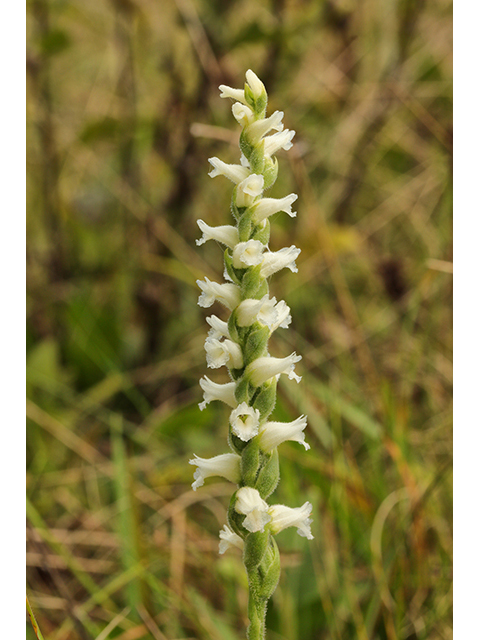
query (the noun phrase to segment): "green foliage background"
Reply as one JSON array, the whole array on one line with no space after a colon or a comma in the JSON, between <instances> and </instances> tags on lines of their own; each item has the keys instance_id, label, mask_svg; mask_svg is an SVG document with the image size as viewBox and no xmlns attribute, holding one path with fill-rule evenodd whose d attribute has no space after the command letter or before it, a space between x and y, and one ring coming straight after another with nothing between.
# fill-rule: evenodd
<instances>
[{"instance_id":1,"label":"green foliage background","mask_svg":"<svg viewBox=\"0 0 480 640\"><path fill-rule=\"evenodd\" d=\"M314 541L309 543L288 529L278 536L284 572L268 613L269 640L419 640L452 638L451 589L451 346L451 8L449 0L351 0L30 0L28 7L28 207L27 236L28 590L43 633L48 640L162 639L241 640L246 624L246 588L240 555L234 552L218 557L218 531L224 524L231 484L212 481L193 494L191 453L206 457L226 452L226 408L212 405L200 413L198 379L206 372L203 345L207 327L197 301L196 277L221 278L222 250L213 244L196 249L197 217L213 224L229 224L230 183L208 178L208 156L236 162L238 132L227 101L218 99L218 83L240 86L249 66L265 81L273 109L285 110L285 126L297 130L294 149L280 157L280 177L270 196L299 193L296 220L280 214L272 222L272 249L294 243L302 249L298 275L280 274L272 280L272 293L292 306L293 327L274 336L272 355L302 354L303 384L283 383L275 415L281 421L308 414L309 453L293 443L281 445L281 481L274 500L294 506L309 500L314 504Z\"/></svg>"}]
</instances>

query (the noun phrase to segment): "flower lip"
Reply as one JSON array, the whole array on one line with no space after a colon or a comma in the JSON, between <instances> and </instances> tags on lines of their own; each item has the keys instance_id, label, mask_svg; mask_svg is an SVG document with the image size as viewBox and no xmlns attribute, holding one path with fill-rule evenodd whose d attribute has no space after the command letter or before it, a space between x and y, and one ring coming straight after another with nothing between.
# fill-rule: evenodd
<instances>
[{"instance_id":1,"label":"flower lip","mask_svg":"<svg viewBox=\"0 0 480 640\"><path fill-rule=\"evenodd\" d=\"M231 412L230 419L230 423L233 433L244 442L247 442L258 434L260 421L260 411L250 406L245 402L243 402Z\"/></svg>"}]
</instances>

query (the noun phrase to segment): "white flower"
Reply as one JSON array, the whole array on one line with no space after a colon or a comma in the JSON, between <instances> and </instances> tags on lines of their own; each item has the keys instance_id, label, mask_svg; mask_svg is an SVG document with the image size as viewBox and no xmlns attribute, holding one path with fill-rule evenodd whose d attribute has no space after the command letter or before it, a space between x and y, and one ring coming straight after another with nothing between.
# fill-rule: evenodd
<instances>
[{"instance_id":1,"label":"white flower","mask_svg":"<svg viewBox=\"0 0 480 640\"><path fill-rule=\"evenodd\" d=\"M248 160L244 154L242 153L241 152L240 160L241 166L248 168L250 168L250 164Z\"/></svg>"},{"instance_id":2,"label":"white flower","mask_svg":"<svg viewBox=\"0 0 480 640\"><path fill-rule=\"evenodd\" d=\"M295 364L301 360L301 356L297 356L295 352L284 358L277 358L268 356L258 358L248 365L245 372L250 381L254 386L258 387L271 378L280 374L287 374L290 379L295 379L298 383L302 378L293 372Z\"/></svg>"},{"instance_id":3,"label":"white flower","mask_svg":"<svg viewBox=\"0 0 480 640\"><path fill-rule=\"evenodd\" d=\"M207 323L209 324L211 328L209 331L209 337L214 338L220 339L222 337L230 338L228 327L228 323L222 320L216 316L213 315L206 318Z\"/></svg>"},{"instance_id":4,"label":"white flower","mask_svg":"<svg viewBox=\"0 0 480 640\"><path fill-rule=\"evenodd\" d=\"M268 511L272 518L270 526L273 533L275 534L283 530L288 527L293 526L297 527L299 535L305 537L310 540L313 538L310 528L312 521L309 517L312 511L312 506L308 501L304 505L298 508L292 508L282 505L274 505L269 508Z\"/></svg>"},{"instance_id":5,"label":"white flower","mask_svg":"<svg viewBox=\"0 0 480 640\"><path fill-rule=\"evenodd\" d=\"M303 445L307 451L311 446L305 442L305 437L304 430L307 424L306 416L302 416L293 421L288 423L276 422L272 422L268 421L262 425L259 441L261 446L264 451L269 452L282 443L288 440L297 442Z\"/></svg>"},{"instance_id":6,"label":"white flower","mask_svg":"<svg viewBox=\"0 0 480 640\"><path fill-rule=\"evenodd\" d=\"M250 87L255 98L259 98L262 94L266 94L266 90L264 85L255 73L250 69L246 73L246 78L247 82Z\"/></svg>"},{"instance_id":7,"label":"white flower","mask_svg":"<svg viewBox=\"0 0 480 640\"><path fill-rule=\"evenodd\" d=\"M207 159L214 168L210 171L208 175L213 178L219 175L223 175L236 184L246 179L249 174L248 168L241 165L232 164L228 164L215 157Z\"/></svg>"},{"instance_id":8,"label":"white flower","mask_svg":"<svg viewBox=\"0 0 480 640\"><path fill-rule=\"evenodd\" d=\"M284 301L279 301L275 306L275 310L277 317L274 323L270 328L272 332L279 328L287 328L291 322L292 318L290 314L290 309Z\"/></svg>"},{"instance_id":9,"label":"white flower","mask_svg":"<svg viewBox=\"0 0 480 640\"><path fill-rule=\"evenodd\" d=\"M218 87L221 91L220 96L222 98L231 98L244 104L248 106L245 98L244 89L235 89L223 84Z\"/></svg>"},{"instance_id":10,"label":"white flower","mask_svg":"<svg viewBox=\"0 0 480 640\"><path fill-rule=\"evenodd\" d=\"M275 111L270 117L258 120L249 124L248 128L246 129L245 134L250 142L253 144L257 143L266 134L273 129L279 132L283 130L284 126L282 120L284 113L280 111Z\"/></svg>"},{"instance_id":11,"label":"white flower","mask_svg":"<svg viewBox=\"0 0 480 640\"><path fill-rule=\"evenodd\" d=\"M235 285L231 283L221 284L211 281L205 276L205 282L200 280L196 281L202 292L198 300L199 307L207 308L213 305L216 300L217 300L231 311L240 303L240 289Z\"/></svg>"},{"instance_id":12,"label":"white flower","mask_svg":"<svg viewBox=\"0 0 480 640\"><path fill-rule=\"evenodd\" d=\"M243 359L241 347L236 343L231 340L227 339L221 342L220 340L208 336L205 342L205 347L207 363L207 366L211 368L218 368L224 365L238 369L243 366Z\"/></svg>"},{"instance_id":13,"label":"white flower","mask_svg":"<svg viewBox=\"0 0 480 640\"><path fill-rule=\"evenodd\" d=\"M283 268L287 268L296 273L298 270L296 266L295 261L302 250L299 249L293 245L292 246L283 248L275 252L268 252L264 254L260 273L262 277L266 278L270 276Z\"/></svg>"},{"instance_id":14,"label":"white flower","mask_svg":"<svg viewBox=\"0 0 480 640\"><path fill-rule=\"evenodd\" d=\"M244 528L251 532L263 531L265 526L272 519L268 512L268 505L261 497L259 493L256 489L249 487L242 487L237 492L236 496L235 509L237 512L246 516L243 522Z\"/></svg>"},{"instance_id":15,"label":"white flower","mask_svg":"<svg viewBox=\"0 0 480 640\"><path fill-rule=\"evenodd\" d=\"M263 262L263 253L265 249L265 245L261 242L257 240L249 240L247 241L238 243L234 248L232 257L233 259L233 266L238 269L247 267L248 266L254 266Z\"/></svg>"},{"instance_id":16,"label":"white flower","mask_svg":"<svg viewBox=\"0 0 480 640\"><path fill-rule=\"evenodd\" d=\"M291 217L295 217L297 213L292 211L291 206L299 197L293 193L283 198L263 198L258 201L252 206L253 214L252 219L254 223L258 224L273 214L282 211L286 212Z\"/></svg>"},{"instance_id":17,"label":"white flower","mask_svg":"<svg viewBox=\"0 0 480 640\"><path fill-rule=\"evenodd\" d=\"M236 227L229 225L223 225L215 227L210 226L202 220L198 218L197 223L203 234L201 238L196 240L196 245L199 246L212 239L222 243L232 249L237 244L239 239L238 235L238 231Z\"/></svg>"},{"instance_id":18,"label":"white flower","mask_svg":"<svg viewBox=\"0 0 480 640\"><path fill-rule=\"evenodd\" d=\"M265 138L264 139L264 152L266 156L270 156L280 149L289 150L293 145L291 141L295 135L295 131L286 129Z\"/></svg>"},{"instance_id":19,"label":"white flower","mask_svg":"<svg viewBox=\"0 0 480 640\"><path fill-rule=\"evenodd\" d=\"M214 400L219 400L234 408L237 404L235 397L235 389L236 385L235 382L220 384L211 381L206 375L204 378L200 379L199 383L204 393L204 401L198 405L201 411L206 408L207 404Z\"/></svg>"},{"instance_id":20,"label":"white flower","mask_svg":"<svg viewBox=\"0 0 480 640\"><path fill-rule=\"evenodd\" d=\"M253 122L255 118L254 114L250 107L240 102L237 102L232 105L232 111L235 118L239 124L243 127L247 126Z\"/></svg>"},{"instance_id":21,"label":"white flower","mask_svg":"<svg viewBox=\"0 0 480 640\"><path fill-rule=\"evenodd\" d=\"M244 543L241 537L231 530L229 526L226 523L223 528L219 534L220 539L219 548L219 553L221 554L225 553L226 550L232 546L236 546L243 551Z\"/></svg>"},{"instance_id":22,"label":"white flower","mask_svg":"<svg viewBox=\"0 0 480 640\"><path fill-rule=\"evenodd\" d=\"M245 442L248 441L258 434L260 419L260 414L259 410L249 406L246 402L243 402L231 412L230 419L230 424L235 435Z\"/></svg>"},{"instance_id":23,"label":"white flower","mask_svg":"<svg viewBox=\"0 0 480 640\"><path fill-rule=\"evenodd\" d=\"M247 207L251 205L256 197L262 194L264 182L264 178L263 175L251 174L244 180L237 185L235 201L237 207Z\"/></svg>"},{"instance_id":24,"label":"white flower","mask_svg":"<svg viewBox=\"0 0 480 640\"><path fill-rule=\"evenodd\" d=\"M215 456L207 459L198 457L194 453L194 458L189 460L189 464L198 466L194 473L195 482L191 485L194 491L204 484L204 479L213 476L220 476L225 478L235 484L239 483L241 478L240 467L241 458L238 454L229 453Z\"/></svg>"},{"instance_id":25,"label":"white flower","mask_svg":"<svg viewBox=\"0 0 480 640\"><path fill-rule=\"evenodd\" d=\"M236 309L236 318L239 326L249 326L257 321L261 324L271 328L278 320L278 313L275 306L277 303L275 296L271 300L267 294L259 300L251 299L243 300Z\"/></svg>"}]
</instances>

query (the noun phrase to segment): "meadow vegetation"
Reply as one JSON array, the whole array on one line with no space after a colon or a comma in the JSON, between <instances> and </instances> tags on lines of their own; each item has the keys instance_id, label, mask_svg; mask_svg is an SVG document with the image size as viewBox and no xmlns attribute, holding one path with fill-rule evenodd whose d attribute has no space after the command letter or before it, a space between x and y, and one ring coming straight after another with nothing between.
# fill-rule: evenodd
<instances>
[{"instance_id":1,"label":"meadow vegetation","mask_svg":"<svg viewBox=\"0 0 480 640\"><path fill-rule=\"evenodd\" d=\"M240 551L218 556L218 538L232 486L215 478L193 493L191 452L207 458L224 452L229 409L214 402L201 412L199 380L205 372L205 311L198 307L198 277L221 281L222 249L213 242L197 249L197 217L213 225L230 224L230 184L208 178L208 157L219 155L227 162L238 162L238 139L228 101L218 99L218 84L239 86L250 67L264 80L270 99L269 111L285 110L285 126L296 131L293 149L278 156L281 178L268 195L298 194L296 219L278 213L272 221L271 249L294 244L302 249L296 274L280 272L271 283L271 293L291 306L293 325L271 338L272 356L302 353L302 384L281 380L273 420L288 421L308 414L308 453L294 443L282 444L280 485L272 497L280 504L313 503L313 541L307 542L290 529L278 534L283 575L267 612L268 640L450 640L452 636L452 453L451 6L449 1L254 0L30 0L27 6L28 141L27 298L27 589L41 630L47 640L243 640L245 631L247 589ZM35 634L27 620L27 639Z\"/></svg>"}]
</instances>

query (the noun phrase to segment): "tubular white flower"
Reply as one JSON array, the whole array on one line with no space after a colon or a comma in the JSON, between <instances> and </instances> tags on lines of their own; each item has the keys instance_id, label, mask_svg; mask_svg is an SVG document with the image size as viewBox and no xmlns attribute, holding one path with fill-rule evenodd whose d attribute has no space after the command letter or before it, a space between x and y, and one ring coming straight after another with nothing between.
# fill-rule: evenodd
<instances>
[{"instance_id":1,"label":"tubular white flower","mask_svg":"<svg viewBox=\"0 0 480 640\"><path fill-rule=\"evenodd\" d=\"M255 98L259 98L262 94L266 94L266 90L264 85L255 73L250 69L246 73L246 78L247 82L251 89Z\"/></svg>"},{"instance_id":2,"label":"tubular white flower","mask_svg":"<svg viewBox=\"0 0 480 640\"><path fill-rule=\"evenodd\" d=\"M200 246L212 239L222 243L231 249L239 242L238 230L236 227L229 225L223 225L215 227L210 226L202 220L198 218L197 223L203 234L201 238L196 240L196 245Z\"/></svg>"},{"instance_id":3,"label":"tubular white flower","mask_svg":"<svg viewBox=\"0 0 480 640\"><path fill-rule=\"evenodd\" d=\"M277 317L275 321L270 328L272 332L279 328L288 328L288 327L292 320L290 313L290 309L288 305L283 301L279 301L275 306L275 310Z\"/></svg>"},{"instance_id":4,"label":"tubular white flower","mask_svg":"<svg viewBox=\"0 0 480 640\"><path fill-rule=\"evenodd\" d=\"M194 473L195 482L191 485L194 491L199 487L203 485L206 478L213 476L220 476L225 478L234 484L238 484L241 478L240 469L240 463L241 459L239 455L231 453L219 455L207 459L198 457L194 453L194 458L189 460L189 464L198 466Z\"/></svg>"},{"instance_id":5,"label":"tubular white flower","mask_svg":"<svg viewBox=\"0 0 480 640\"><path fill-rule=\"evenodd\" d=\"M196 281L202 292L198 300L198 305L201 307L207 308L213 305L216 300L225 306L230 310L232 310L240 303L240 291L239 287L231 283L221 284L211 281L205 276L205 281L199 280Z\"/></svg>"},{"instance_id":6,"label":"tubular white flower","mask_svg":"<svg viewBox=\"0 0 480 640\"><path fill-rule=\"evenodd\" d=\"M215 338L207 337L205 344L206 357L207 361L207 366L211 368L218 368L224 365L237 369L243 367L243 359L241 347L236 343L228 339L221 341Z\"/></svg>"},{"instance_id":7,"label":"tubular white flower","mask_svg":"<svg viewBox=\"0 0 480 640\"><path fill-rule=\"evenodd\" d=\"M261 427L259 441L261 446L264 451L269 452L284 442L289 440L297 442L303 445L307 451L311 446L305 442L305 435L304 430L307 424L306 416L302 416L293 421L288 423L266 421Z\"/></svg>"},{"instance_id":8,"label":"tubular white flower","mask_svg":"<svg viewBox=\"0 0 480 640\"><path fill-rule=\"evenodd\" d=\"M293 193L283 198L263 198L256 202L252 207L253 214L252 219L254 223L258 224L273 214L282 211L287 213L292 218L296 216L296 212L293 212L291 208L292 204L296 201L298 196Z\"/></svg>"},{"instance_id":9,"label":"tubular white flower","mask_svg":"<svg viewBox=\"0 0 480 640\"><path fill-rule=\"evenodd\" d=\"M231 529L226 523L223 528L219 533L220 540L219 547L219 553L224 554L230 547L235 546L243 551L244 543L241 537L231 530Z\"/></svg>"},{"instance_id":10,"label":"tubular white flower","mask_svg":"<svg viewBox=\"0 0 480 640\"><path fill-rule=\"evenodd\" d=\"M270 156L277 152L280 149L289 150L293 146L292 142L291 142L295 134L295 131L286 129L265 138L264 139L264 144L265 142L264 151L265 155Z\"/></svg>"},{"instance_id":11,"label":"tubular white flower","mask_svg":"<svg viewBox=\"0 0 480 640\"><path fill-rule=\"evenodd\" d=\"M221 175L226 177L236 184L246 179L249 174L249 170L245 166L233 164L228 164L215 157L207 159L214 168L208 174L211 178Z\"/></svg>"},{"instance_id":12,"label":"tubular white flower","mask_svg":"<svg viewBox=\"0 0 480 640\"><path fill-rule=\"evenodd\" d=\"M259 493L256 489L249 487L242 487L237 492L236 496L235 509L237 512L246 516L243 522L244 528L251 532L263 531L266 524L271 521L271 516L268 512L268 505L261 497Z\"/></svg>"},{"instance_id":13,"label":"tubular white flower","mask_svg":"<svg viewBox=\"0 0 480 640\"><path fill-rule=\"evenodd\" d=\"M243 402L230 413L230 424L235 435L246 443L258 434L260 421L260 414L259 410L249 406L246 402Z\"/></svg>"},{"instance_id":14,"label":"tubular white flower","mask_svg":"<svg viewBox=\"0 0 480 640\"><path fill-rule=\"evenodd\" d=\"M207 404L214 400L219 400L233 408L237 406L237 402L235 398L235 382L232 382L223 384L219 384L212 381L206 376L200 380L199 383L204 393L204 401L198 405L201 411L206 408Z\"/></svg>"},{"instance_id":15,"label":"tubular white flower","mask_svg":"<svg viewBox=\"0 0 480 640\"><path fill-rule=\"evenodd\" d=\"M278 132L282 131L284 127L282 120L285 112L279 111L275 111L270 117L258 120L249 124L245 131L245 135L248 139L250 143L254 144L261 140L272 129Z\"/></svg>"},{"instance_id":16,"label":"tubular white flower","mask_svg":"<svg viewBox=\"0 0 480 640\"><path fill-rule=\"evenodd\" d=\"M221 90L220 97L223 98L231 98L244 104L248 106L245 98L244 89L235 89L223 84L219 86L220 92Z\"/></svg>"},{"instance_id":17,"label":"tubular white flower","mask_svg":"<svg viewBox=\"0 0 480 640\"><path fill-rule=\"evenodd\" d=\"M222 337L226 337L229 338L230 336L228 328L228 323L222 320L216 316L213 315L206 318L207 323L209 324L211 328L209 331L209 337L219 339Z\"/></svg>"},{"instance_id":18,"label":"tubular white flower","mask_svg":"<svg viewBox=\"0 0 480 640\"><path fill-rule=\"evenodd\" d=\"M258 358L248 365L245 371L245 375L250 379L251 384L258 387L271 378L280 374L287 374L290 379L295 379L298 383L302 378L293 372L295 364L301 360L301 356L297 356L295 352L284 358L277 358L268 356Z\"/></svg>"},{"instance_id":19,"label":"tubular white flower","mask_svg":"<svg viewBox=\"0 0 480 640\"><path fill-rule=\"evenodd\" d=\"M251 174L244 180L237 185L236 194L236 207L247 207L251 205L256 197L262 194L264 183L264 179L263 175Z\"/></svg>"},{"instance_id":20,"label":"tubular white flower","mask_svg":"<svg viewBox=\"0 0 480 640\"><path fill-rule=\"evenodd\" d=\"M268 293L259 300L251 299L244 300L236 307L237 321L239 326L249 326L257 321L261 324L267 326L273 330L272 328L278 320L278 313L275 306L277 302L275 297L270 299Z\"/></svg>"},{"instance_id":21,"label":"tubular white flower","mask_svg":"<svg viewBox=\"0 0 480 640\"><path fill-rule=\"evenodd\" d=\"M241 242L236 245L233 251L233 266L238 269L257 265L263 262L263 253L265 249L265 245L261 242L257 240L249 240L246 242Z\"/></svg>"},{"instance_id":22,"label":"tubular white flower","mask_svg":"<svg viewBox=\"0 0 480 640\"><path fill-rule=\"evenodd\" d=\"M302 250L299 249L293 245L292 246L283 248L275 252L266 252L263 257L260 275L265 278L270 276L283 268L287 268L296 273L298 270L296 266L295 261Z\"/></svg>"},{"instance_id":23,"label":"tubular white flower","mask_svg":"<svg viewBox=\"0 0 480 640\"><path fill-rule=\"evenodd\" d=\"M241 102L237 102L232 105L232 112L235 118L239 124L243 127L247 126L254 122L255 116L253 112L250 107Z\"/></svg>"},{"instance_id":24,"label":"tubular white flower","mask_svg":"<svg viewBox=\"0 0 480 640\"><path fill-rule=\"evenodd\" d=\"M291 508L284 505L273 505L267 510L272 519L270 525L271 531L276 534L288 527L293 526L297 527L297 531L300 536L305 537L310 540L313 539L310 527L313 520L309 517L312 511L312 504L306 501L301 507L295 508Z\"/></svg>"}]
</instances>

